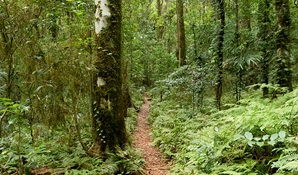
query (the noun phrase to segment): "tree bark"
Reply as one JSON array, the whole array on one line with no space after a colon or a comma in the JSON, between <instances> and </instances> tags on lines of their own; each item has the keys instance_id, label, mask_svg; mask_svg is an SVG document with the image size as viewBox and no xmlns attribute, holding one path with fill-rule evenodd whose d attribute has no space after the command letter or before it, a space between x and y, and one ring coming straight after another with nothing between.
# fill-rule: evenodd
<instances>
[{"instance_id":1,"label":"tree bark","mask_svg":"<svg viewBox=\"0 0 298 175\"><path fill-rule=\"evenodd\" d=\"M291 24L290 17L290 13L289 0L276 0L275 2L277 27L276 38L276 43L277 57L275 58L276 68L276 83L280 85L282 87L286 87L291 91L293 90L292 81L292 75L290 57L290 28Z\"/></svg>"},{"instance_id":2,"label":"tree bark","mask_svg":"<svg viewBox=\"0 0 298 175\"><path fill-rule=\"evenodd\" d=\"M6 97L10 99L12 98L13 84L13 82L15 74L14 56L14 51L16 50L14 47L14 38L9 35L9 31L7 31L5 26L7 25L3 19L0 23L0 29L1 33L2 41L4 45L4 54L2 55L3 59L6 63L3 65L7 65L7 69L6 86L6 90L5 88L6 93Z\"/></svg>"},{"instance_id":3,"label":"tree bark","mask_svg":"<svg viewBox=\"0 0 298 175\"><path fill-rule=\"evenodd\" d=\"M268 84L269 82L269 51L270 31L270 27L269 10L270 4L269 0L264 0L260 2L259 7L259 15L260 13L259 21L260 33L259 31L260 45L261 49L260 49L262 53L262 57L260 69L260 83L264 84ZM269 92L269 91L268 87L265 87L262 89L263 93L263 97L267 97Z\"/></svg>"},{"instance_id":4,"label":"tree bark","mask_svg":"<svg viewBox=\"0 0 298 175\"><path fill-rule=\"evenodd\" d=\"M185 65L186 55L186 47L185 30L184 24L183 7L183 1L181 0L177 0L176 3L177 22L177 58L179 62L179 67Z\"/></svg>"},{"instance_id":5,"label":"tree bark","mask_svg":"<svg viewBox=\"0 0 298 175\"><path fill-rule=\"evenodd\" d=\"M224 0L217 0L218 10L218 16L220 23L220 27L218 44L217 53L217 72L216 91L216 101L217 107L220 111L221 105L222 90L223 76L223 48L224 36L225 18L224 4Z\"/></svg>"},{"instance_id":6,"label":"tree bark","mask_svg":"<svg viewBox=\"0 0 298 175\"><path fill-rule=\"evenodd\" d=\"M245 22L244 25L245 23L245 28L249 30L247 31L251 31L251 3L250 1L252 0L246 0L244 1L245 9L244 18Z\"/></svg>"},{"instance_id":7,"label":"tree bark","mask_svg":"<svg viewBox=\"0 0 298 175\"><path fill-rule=\"evenodd\" d=\"M239 1L237 0L235 0L235 35L236 51L236 55L234 55L238 58L240 56L239 51L239 39L240 35L239 30ZM236 102L238 102L240 100L241 96L241 86L242 72L241 67L237 66L236 69L236 90Z\"/></svg>"},{"instance_id":8,"label":"tree bark","mask_svg":"<svg viewBox=\"0 0 298 175\"><path fill-rule=\"evenodd\" d=\"M157 4L158 20L157 24L158 26L158 32L157 36L158 35L157 37L160 41L163 37L164 27L162 23L162 18L161 20L162 16L162 13L163 1L159 0L157 0Z\"/></svg>"},{"instance_id":9,"label":"tree bark","mask_svg":"<svg viewBox=\"0 0 298 175\"><path fill-rule=\"evenodd\" d=\"M97 60L95 64L97 71L93 84L93 94L94 98L93 107L93 116L96 120L97 132L99 139L100 150L103 154L108 150L115 151L117 147L124 148L126 141L126 134L124 118L122 84L122 66L123 62L121 56L121 0L95 0L96 7L95 22L95 37L97 48Z\"/></svg>"}]
</instances>

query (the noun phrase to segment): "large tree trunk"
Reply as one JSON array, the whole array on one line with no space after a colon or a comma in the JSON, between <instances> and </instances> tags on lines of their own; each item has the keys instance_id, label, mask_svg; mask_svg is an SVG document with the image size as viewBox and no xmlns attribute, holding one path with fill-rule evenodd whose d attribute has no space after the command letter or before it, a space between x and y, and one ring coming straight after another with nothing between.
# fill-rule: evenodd
<instances>
[{"instance_id":1,"label":"large tree trunk","mask_svg":"<svg viewBox=\"0 0 298 175\"><path fill-rule=\"evenodd\" d=\"M96 125L99 142L101 153L105 153L108 149L114 151L117 147L124 148L126 141L126 135L124 118L122 84L122 65L123 63L121 57L121 0L95 0L96 7L95 22L95 34L97 49L97 60L95 64L97 71L96 77L94 77L94 91L93 96L94 100L93 105L93 116L96 120Z\"/></svg>"},{"instance_id":2,"label":"large tree trunk","mask_svg":"<svg viewBox=\"0 0 298 175\"><path fill-rule=\"evenodd\" d=\"M291 91L293 90L292 83L292 76L290 58L290 23L291 25L290 18L290 13L289 0L276 0L275 3L276 10L277 24L276 41L277 57L275 58L276 68L276 83L280 85L282 87L286 87Z\"/></svg>"},{"instance_id":3,"label":"large tree trunk","mask_svg":"<svg viewBox=\"0 0 298 175\"><path fill-rule=\"evenodd\" d=\"M217 53L217 72L216 91L216 103L219 110L221 107L222 88L223 80L223 48L224 36L225 18L224 4L224 0L217 0L218 10L218 17L220 21L220 27L218 44Z\"/></svg>"},{"instance_id":4,"label":"large tree trunk","mask_svg":"<svg viewBox=\"0 0 298 175\"><path fill-rule=\"evenodd\" d=\"M176 1L177 25L177 58L179 62L179 67L185 65L186 55L186 46L185 31L184 24L183 7L183 2L182 0L178 0Z\"/></svg>"}]
</instances>

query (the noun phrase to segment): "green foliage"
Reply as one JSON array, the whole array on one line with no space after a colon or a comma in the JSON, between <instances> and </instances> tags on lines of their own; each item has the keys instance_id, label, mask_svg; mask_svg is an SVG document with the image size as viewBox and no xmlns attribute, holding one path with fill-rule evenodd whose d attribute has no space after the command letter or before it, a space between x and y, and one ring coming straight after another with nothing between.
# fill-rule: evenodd
<instances>
[{"instance_id":1,"label":"green foliage","mask_svg":"<svg viewBox=\"0 0 298 175\"><path fill-rule=\"evenodd\" d=\"M277 174L297 173L297 149L296 136L298 132L297 123L297 90L289 94L287 89L270 84L258 84L250 88L268 88L272 98L264 99L253 93L237 103L233 103L235 81L242 84L241 90L245 90L244 86L259 83L257 78L263 63L260 51L264 48L268 53L268 61L270 74L269 81L274 81L274 74L278 71L276 65L270 60L276 56L274 36L280 32L275 29L277 23L273 2L268 9L270 31L263 30L259 20L260 12L257 7L263 1L251 1L247 0L239 2L239 34L238 43L235 42L235 3L231 1L225 3L226 15L224 53L223 112L214 108L213 88L216 84L213 65L217 49L216 34L219 28L213 1L185 1L185 30L187 41L187 65L177 69L176 50L176 28L175 1L162 1L162 15L157 17L156 1L123 0L123 22L122 26L124 69L128 71L127 82L131 87L133 101L137 109L143 102L143 94L149 87L154 86L151 95L162 102L153 104L150 120L154 128L153 134L156 138L154 142L171 158L176 159L172 174L269 174L278 169ZM0 133L0 174L21 173L20 167L38 169L46 168L53 169L62 168L66 174L104 174L141 172L140 168L141 160L137 153L130 149L110 155L107 161L86 156L77 140L77 133L73 119L78 119L83 141L91 146L90 102L92 79L91 75L96 71L94 67L96 50L93 39L94 11L94 4L86 0L63 0L59 1L43 0L20 0L16 1L0 0ZM292 67L294 85L298 80L298 47L297 43L298 33L298 9L291 4L291 52L289 56ZM126 127L129 133L133 130L136 122L134 109L129 109L129 114L126 120ZM162 39L157 37L158 27L163 27ZM243 71L243 77L236 77L239 70ZM265 39L260 39L260 34L264 34Z\"/></svg>"},{"instance_id":2,"label":"green foliage","mask_svg":"<svg viewBox=\"0 0 298 175\"><path fill-rule=\"evenodd\" d=\"M128 111L127 117L125 118L125 122L126 128L128 132L128 133L132 133L134 130L137 123L137 122L136 118L137 114L136 110L133 108L129 108Z\"/></svg>"},{"instance_id":3,"label":"green foliage","mask_svg":"<svg viewBox=\"0 0 298 175\"><path fill-rule=\"evenodd\" d=\"M99 157L90 157L86 155L79 142L73 138L72 122L68 127L70 134L65 136L66 129L62 128L53 130L47 128L43 125L34 126L34 136L30 135L30 130L26 127L28 120L24 117L23 113L28 111L28 107L21 104L17 104L6 98L0 98L0 115L7 114L7 123L10 124L4 127L7 136L0 139L0 174L11 174L20 172L20 168L24 169L30 169L30 171L37 171L64 172L67 174L100 174L104 175L115 174L141 174L144 161L139 152L129 147L127 147L124 151L120 149L115 153L109 153L108 159L104 160ZM132 131L136 123L136 113L134 109L131 109L127 118L126 119L126 123L128 134ZM90 143L90 135L85 130L82 134L84 137L84 142ZM33 136L35 141L33 144Z\"/></svg>"},{"instance_id":4,"label":"green foliage","mask_svg":"<svg viewBox=\"0 0 298 175\"><path fill-rule=\"evenodd\" d=\"M62 134L63 130L52 133L44 133L49 135L50 139L45 140L41 138L32 145L30 134L25 134L20 141L18 135L12 134L8 137L0 139L0 173L2 174L19 172L18 168L20 164L19 157L22 159L22 166L25 168L29 168L33 171L40 171L45 167L52 171L61 171L67 174L100 174L104 175L117 174L141 174L144 161L139 152L129 147L127 147L124 151L120 149L115 153L109 153L107 160L105 160L99 157L88 157L80 145L77 140L71 148L67 145L68 139L63 139L60 135ZM132 125L134 124L127 120L127 124Z\"/></svg>"},{"instance_id":5,"label":"green foliage","mask_svg":"<svg viewBox=\"0 0 298 175\"><path fill-rule=\"evenodd\" d=\"M296 142L295 137L297 133L296 118L298 112L295 106L297 106L297 89L293 92L287 94L272 101L260 98L258 92L241 100L239 104L222 111L220 111L209 116L198 113L190 113L185 105L182 109L174 102L170 100L161 102L154 101L150 116L150 120L153 127L152 133L155 138L154 143L161 148L164 153L175 160L175 165L172 169L172 174L267 174L272 174L277 171L279 173L288 171L297 172L296 166L297 156Z\"/></svg>"},{"instance_id":6,"label":"green foliage","mask_svg":"<svg viewBox=\"0 0 298 175\"><path fill-rule=\"evenodd\" d=\"M155 87L151 91L153 96L158 97L162 100L173 99L180 99L180 103L182 106L191 104L193 109L198 107L201 111L204 110L209 112L213 106L210 106L210 99L204 97L211 92L207 90L215 83L212 81L213 75L206 73L211 68L208 66L204 67L200 67L196 65L187 65L177 69L177 70L169 75L166 79L155 82Z\"/></svg>"},{"instance_id":7,"label":"green foliage","mask_svg":"<svg viewBox=\"0 0 298 175\"><path fill-rule=\"evenodd\" d=\"M298 170L297 168L298 154L296 146L297 144L297 140L290 140L291 143L292 141L293 146L284 150L283 149L283 154L281 155L277 161L273 162L273 165L271 165L275 168L278 168L280 173L291 172L297 172Z\"/></svg>"},{"instance_id":8,"label":"green foliage","mask_svg":"<svg viewBox=\"0 0 298 175\"><path fill-rule=\"evenodd\" d=\"M252 147L254 146L263 147L270 146L268 145L274 146L279 143L283 143L285 141L286 133L285 131L281 131L278 133L274 133L270 135L267 134L259 137L253 137L253 134L250 132L245 132L244 137L248 140L247 144Z\"/></svg>"}]
</instances>

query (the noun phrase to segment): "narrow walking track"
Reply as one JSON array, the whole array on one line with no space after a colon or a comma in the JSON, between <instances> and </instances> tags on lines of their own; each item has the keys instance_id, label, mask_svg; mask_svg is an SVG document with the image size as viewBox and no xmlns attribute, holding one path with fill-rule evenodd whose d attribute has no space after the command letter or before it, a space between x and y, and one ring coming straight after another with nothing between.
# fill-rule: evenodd
<instances>
[{"instance_id":1,"label":"narrow walking track","mask_svg":"<svg viewBox=\"0 0 298 175\"><path fill-rule=\"evenodd\" d=\"M149 114L150 100L147 94L144 94L145 102L140 109L137 118L138 123L133 135L134 137L134 144L135 148L140 149L143 156L146 162L145 167L144 167L146 175L165 175L170 172L169 171L169 166L163 158L159 150L151 145L152 139L150 135L150 131L151 129L149 124L147 120Z\"/></svg>"}]
</instances>

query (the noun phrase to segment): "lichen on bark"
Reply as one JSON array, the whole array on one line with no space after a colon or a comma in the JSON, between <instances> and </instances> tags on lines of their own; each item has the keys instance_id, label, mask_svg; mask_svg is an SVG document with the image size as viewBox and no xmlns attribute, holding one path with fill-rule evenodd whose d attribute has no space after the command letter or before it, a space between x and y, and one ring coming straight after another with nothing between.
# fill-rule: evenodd
<instances>
[{"instance_id":1,"label":"lichen on bark","mask_svg":"<svg viewBox=\"0 0 298 175\"><path fill-rule=\"evenodd\" d=\"M109 8L108 4L108 0L95 0L96 11L95 14L95 33L98 34L102 31L102 29L106 28L108 23L108 18L112 17L111 16L110 8Z\"/></svg>"}]
</instances>

